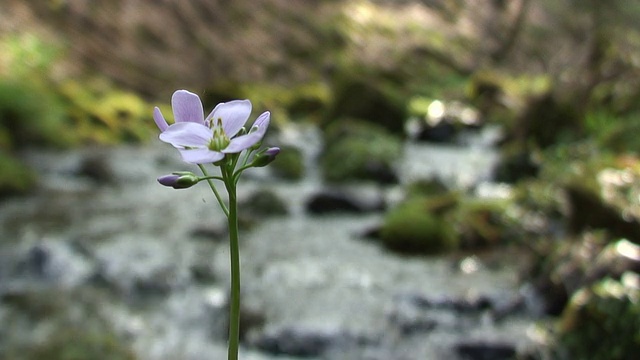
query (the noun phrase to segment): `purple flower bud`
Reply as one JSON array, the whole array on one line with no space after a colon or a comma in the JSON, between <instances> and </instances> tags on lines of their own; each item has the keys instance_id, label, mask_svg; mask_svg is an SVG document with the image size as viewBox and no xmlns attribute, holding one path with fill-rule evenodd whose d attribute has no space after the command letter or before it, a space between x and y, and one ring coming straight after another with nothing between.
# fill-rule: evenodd
<instances>
[{"instance_id":1,"label":"purple flower bud","mask_svg":"<svg viewBox=\"0 0 640 360\"><path fill-rule=\"evenodd\" d=\"M172 187L175 189L181 189L188 188L198 183L200 180L195 174L188 172L178 172L167 175L160 176L157 180L160 184L168 187Z\"/></svg>"},{"instance_id":2,"label":"purple flower bud","mask_svg":"<svg viewBox=\"0 0 640 360\"><path fill-rule=\"evenodd\" d=\"M274 161L276 157L280 151L280 147L271 147L258 153L252 163L252 167L263 167Z\"/></svg>"}]
</instances>

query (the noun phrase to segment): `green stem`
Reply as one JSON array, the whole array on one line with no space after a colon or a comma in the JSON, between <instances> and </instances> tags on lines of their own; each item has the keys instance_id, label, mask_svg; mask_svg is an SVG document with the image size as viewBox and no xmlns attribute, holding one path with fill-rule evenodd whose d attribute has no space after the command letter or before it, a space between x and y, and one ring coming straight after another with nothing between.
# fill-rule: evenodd
<instances>
[{"instance_id":1,"label":"green stem","mask_svg":"<svg viewBox=\"0 0 640 360\"><path fill-rule=\"evenodd\" d=\"M206 179L215 196L221 207L223 211L228 218L229 215L229 211L226 206L212 180L210 179L214 177L212 177L207 173L206 169L202 164L198 164L198 166L207 179Z\"/></svg>"},{"instance_id":2,"label":"green stem","mask_svg":"<svg viewBox=\"0 0 640 360\"><path fill-rule=\"evenodd\" d=\"M229 196L228 220L230 243L231 282L229 325L228 360L238 360L240 313L240 261L239 252L238 229L237 207L236 188L233 178L233 171L226 172L223 168L223 175Z\"/></svg>"}]
</instances>

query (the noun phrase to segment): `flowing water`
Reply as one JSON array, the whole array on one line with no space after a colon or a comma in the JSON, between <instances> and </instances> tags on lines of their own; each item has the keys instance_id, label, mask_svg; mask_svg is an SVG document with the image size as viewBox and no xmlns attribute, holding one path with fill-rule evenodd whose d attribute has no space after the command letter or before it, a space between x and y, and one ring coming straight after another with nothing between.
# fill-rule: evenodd
<instances>
[{"instance_id":1,"label":"flowing water","mask_svg":"<svg viewBox=\"0 0 640 360\"><path fill-rule=\"evenodd\" d=\"M517 280L517 257L512 253L459 254L437 257L400 256L360 236L380 222L383 213L311 215L304 210L309 197L328 186L321 181L315 161L321 146L318 130L301 127L283 131L280 141L303 147L307 161L306 178L300 181L280 181L270 176L268 168L248 170L239 187L241 201L257 189L270 188L286 201L290 215L264 218L248 230L241 229L242 284L243 305L258 323L247 332L241 359L293 359L299 357L318 359L464 359L461 349L470 344L507 344L519 350L535 345L535 317L529 311L518 311L498 319L493 312L522 297L522 288ZM53 288L70 290L106 284L110 298L97 306L117 332L129 338L140 359L225 359L226 306L229 270L224 218L206 185L178 191L160 186L154 180L159 175L188 168L170 146L154 145L147 147L124 147L59 153L34 151L26 155L27 161L42 174L42 187L32 195L0 202L0 297ZM497 156L490 146L491 131L470 137L462 146L407 143L404 158L397 163L402 182L438 175L456 187L484 189ZM37 334L48 334L43 323L27 326L17 324L5 305L0 304L1 333L19 339L37 339ZM100 159L109 167L113 182L101 185L77 172L87 158ZM357 190L379 194L392 204L401 197L401 186L382 187L360 183Z\"/></svg>"}]
</instances>

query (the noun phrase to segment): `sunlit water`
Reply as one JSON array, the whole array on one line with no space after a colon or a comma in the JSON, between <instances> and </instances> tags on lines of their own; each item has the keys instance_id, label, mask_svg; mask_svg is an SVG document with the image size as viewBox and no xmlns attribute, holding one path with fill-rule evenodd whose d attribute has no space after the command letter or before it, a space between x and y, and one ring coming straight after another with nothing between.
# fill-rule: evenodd
<instances>
[{"instance_id":1,"label":"sunlit water","mask_svg":"<svg viewBox=\"0 0 640 360\"><path fill-rule=\"evenodd\" d=\"M211 240L193 234L197 230L209 230L212 234L225 227L225 220L206 185L179 191L161 187L155 181L157 175L190 168L179 161L179 155L167 146L156 145L142 148L127 147L66 153L32 152L26 158L42 174L43 188L31 196L7 200L0 205L0 233L3 257L19 256L35 244L75 244L71 249L60 253L49 264L56 286L71 288L86 285L97 271L113 286L120 299L103 305L117 330L129 336L141 359L202 359L225 358L225 305L229 278L228 251L224 233ZM307 161L307 177L300 182L274 180L266 169L250 170L240 183L240 199L247 198L253 190L269 187L286 200L291 215L265 219L250 230L241 230L243 304L264 315L265 328L248 334L249 343L262 333L277 332L283 329L303 329L332 334L344 332L346 340L324 353L325 359L455 359L451 347L463 340L516 343L519 347L530 346L534 319L524 313L499 322L480 312L464 317L448 310L422 310L410 304L413 297L471 299L482 297L508 302L519 294L515 263L492 254L490 261L481 256L410 257L393 254L360 235L378 224L383 214L312 216L303 211L308 197L323 187L315 161L321 145L317 130L304 128L285 131L282 141L304 147ZM408 143L398 169L404 182L436 175L457 187L470 188L489 179L491 168L498 158L488 145L493 133L475 136L464 146ZM98 186L74 173L83 155L103 151L117 179L115 185ZM434 329L407 334L400 331L397 318L412 315L436 319L438 324ZM0 294L23 291L34 282L34 278L12 275L0 267ZM381 187L360 183L359 190L379 192L392 203L401 197L401 186ZM269 355L247 345L242 352L242 359L289 359ZM192 270L197 266L209 271L212 281L196 281ZM137 299L142 284L162 295Z\"/></svg>"}]
</instances>

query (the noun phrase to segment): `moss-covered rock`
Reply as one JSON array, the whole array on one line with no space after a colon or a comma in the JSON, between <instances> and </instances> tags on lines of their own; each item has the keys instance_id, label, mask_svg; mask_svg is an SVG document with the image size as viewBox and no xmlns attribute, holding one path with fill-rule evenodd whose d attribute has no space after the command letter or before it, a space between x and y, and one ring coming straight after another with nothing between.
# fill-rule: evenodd
<instances>
[{"instance_id":1,"label":"moss-covered rock","mask_svg":"<svg viewBox=\"0 0 640 360\"><path fill-rule=\"evenodd\" d=\"M530 244L534 252L529 268L525 272L524 276L531 282L541 296L542 300L542 310L546 313L552 315L560 315L565 308L569 299L575 291L586 285L585 276L589 267L598 254L606 245L609 240L605 232L587 232L574 239L558 239L553 242L547 241L538 241Z\"/></svg>"},{"instance_id":2,"label":"moss-covered rock","mask_svg":"<svg viewBox=\"0 0 640 360\"><path fill-rule=\"evenodd\" d=\"M589 287L582 289L573 295L567 309L563 312L559 327L559 344L562 351L566 352L567 358L576 359L611 360L623 360L635 358L640 351L640 290L637 285L640 280L636 273L627 273L620 281L605 279Z\"/></svg>"},{"instance_id":3,"label":"moss-covered rock","mask_svg":"<svg viewBox=\"0 0 640 360\"><path fill-rule=\"evenodd\" d=\"M513 137L524 143L531 142L542 148L545 148L558 143L562 141L573 140L577 139L583 132L583 118L578 108L574 104L560 99L555 95L548 93L530 100L512 129Z\"/></svg>"},{"instance_id":4,"label":"moss-covered rock","mask_svg":"<svg viewBox=\"0 0 640 360\"><path fill-rule=\"evenodd\" d=\"M65 105L68 116L72 122L71 127L78 138L84 143L114 144L125 142L139 143L148 140L155 130L151 117L152 107L137 95L131 92L118 89L107 81L99 78L90 78L83 81L69 80L59 85L59 91Z\"/></svg>"},{"instance_id":5,"label":"moss-covered rock","mask_svg":"<svg viewBox=\"0 0 640 360\"><path fill-rule=\"evenodd\" d=\"M302 152L298 147L284 145L280 146L281 150L276 159L276 160L269 164L269 167L275 175L281 178L289 180L298 180L302 178L304 174L304 157Z\"/></svg>"},{"instance_id":6,"label":"moss-covered rock","mask_svg":"<svg viewBox=\"0 0 640 360\"><path fill-rule=\"evenodd\" d=\"M380 231L380 238L383 244L390 249L403 253L418 254L436 254L453 250L457 248L459 239L451 222L439 215L437 209L441 204L435 204L424 198L415 198L401 204L387 213Z\"/></svg>"},{"instance_id":7,"label":"moss-covered rock","mask_svg":"<svg viewBox=\"0 0 640 360\"><path fill-rule=\"evenodd\" d=\"M360 121L351 119L343 119L343 121L336 123L325 132L325 148L321 158L321 164L324 178L331 182L342 182L354 180L369 180L381 183L393 183L398 181L395 170L396 163L402 154L402 144L400 139L390 134L380 127Z\"/></svg>"},{"instance_id":8,"label":"moss-covered rock","mask_svg":"<svg viewBox=\"0 0 640 360\"><path fill-rule=\"evenodd\" d=\"M27 83L22 83L11 81L0 81L0 148L23 148L28 145L51 146L61 146L68 145L72 140L73 129L69 129L65 121L62 105L57 102L55 96Z\"/></svg>"},{"instance_id":9,"label":"moss-covered rock","mask_svg":"<svg viewBox=\"0 0 640 360\"><path fill-rule=\"evenodd\" d=\"M636 242L640 241L640 200L637 195L640 191L640 167L637 161L620 161L610 167L600 163L585 163L581 172L585 176L575 176L568 179L564 187L568 200L570 213L569 220L569 228L576 233L589 228L606 229L615 236L628 238Z\"/></svg>"},{"instance_id":10,"label":"moss-covered rock","mask_svg":"<svg viewBox=\"0 0 640 360\"><path fill-rule=\"evenodd\" d=\"M87 331L83 329L69 327L57 332L45 341L26 350L20 352L20 359L29 360L38 360L42 359L55 360L78 360L93 359L126 360L133 360L137 359L132 349L123 344L123 341L112 332L105 329Z\"/></svg>"},{"instance_id":11,"label":"moss-covered rock","mask_svg":"<svg viewBox=\"0 0 640 360\"><path fill-rule=\"evenodd\" d=\"M515 183L523 179L536 177L540 171L541 161L539 154L534 150L528 149L520 144L511 144L510 146L506 146L501 149L501 154L499 163L494 167L494 179L500 182Z\"/></svg>"},{"instance_id":12,"label":"moss-covered rock","mask_svg":"<svg viewBox=\"0 0 640 360\"><path fill-rule=\"evenodd\" d=\"M405 196L406 198L410 198L418 196L433 196L445 194L450 191L446 184L439 178L433 177L434 178L423 179L412 182L407 185L405 191L406 195Z\"/></svg>"},{"instance_id":13,"label":"moss-covered rock","mask_svg":"<svg viewBox=\"0 0 640 360\"><path fill-rule=\"evenodd\" d=\"M326 124L332 124L344 118L357 118L382 127L395 134L404 134L404 123L407 117L407 105L404 97L396 93L400 88L399 84L393 85L393 81L386 80L384 74L373 74L358 76L351 76L349 71L342 70L342 76L335 80L333 92L334 100L327 111L324 122Z\"/></svg>"},{"instance_id":14,"label":"moss-covered rock","mask_svg":"<svg viewBox=\"0 0 640 360\"><path fill-rule=\"evenodd\" d=\"M10 321L14 326L11 333L7 333L0 342L5 357L11 359L16 358L28 360L50 359L57 360L109 359L120 360L133 360L137 358L130 344L116 332L105 314L105 293L89 289L64 291L60 290L47 290L10 294L5 295L2 299L2 305L10 314L6 321ZM35 335L34 329L38 329L39 336Z\"/></svg>"},{"instance_id":15,"label":"moss-covered rock","mask_svg":"<svg viewBox=\"0 0 640 360\"><path fill-rule=\"evenodd\" d=\"M331 101L331 95L329 87L325 84L320 82L308 82L303 84L288 86L276 85L278 84L270 83L253 83L241 85L237 90L238 96L251 99L253 105L257 108L265 108L271 111L280 110L288 115L293 121L301 118L308 119L319 120L320 115L327 110ZM222 102L230 99L218 99ZM230 92L226 91L227 97Z\"/></svg>"},{"instance_id":16,"label":"moss-covered rock","mask_svg":"<svg viewBox=\"0 0 640 360\"><path fill-rule=\"evenodd\" d=\"M466 95L470 102L478 108L482 117L494 122L504 125L511 129L515 126L515 121L521 108L527 99L537 97L548 92L551 88L552 83L548 76L539 76L522 75L516 76L492 69L482 69L473 74L467 84Z\"/></svg>"},{"instance_id":17,"label":"moss-covered rock","mask_svg":"<svg viewBox=\"0 0 640 360\"><path fill-rule=\"evenodd\" d=\"M485 199L466 199L461 201L454 214L454 220L460 235L460 247L467 249L475 249L491 247L504 244L508 241L512 235L514 226L505 215L504 216L507 203L505 201Z\"/></svg>"},{"instance_id":18,"label":"moss-covered rock","mask_svg":"<svg viewBox=\"0 0 640 360\"><path fill-rule=\"evenodd\" d=\"M271 216L286 215L288 211L286 204L276 193L268 189L261 189L252 193L247 199L242 202L241 207L248 215L255 217L266 217Z\"/></svg>"},{"instance_id":19,"label":"moss-covered rock","mask_svg":"<svg viewBox=\"0 0 640 360\"><path fill-rule=\"evenodd\" d=\"M36 183L37 178L35 173L16 158L2 152L0 152L0 197L17 194L21 194L26 192L33 187Z\"/></svg>"}]
</instances>

